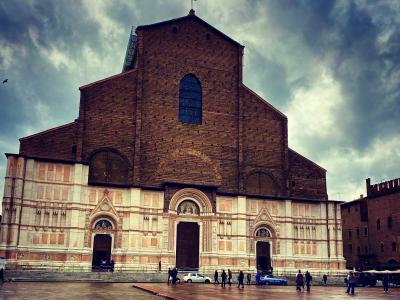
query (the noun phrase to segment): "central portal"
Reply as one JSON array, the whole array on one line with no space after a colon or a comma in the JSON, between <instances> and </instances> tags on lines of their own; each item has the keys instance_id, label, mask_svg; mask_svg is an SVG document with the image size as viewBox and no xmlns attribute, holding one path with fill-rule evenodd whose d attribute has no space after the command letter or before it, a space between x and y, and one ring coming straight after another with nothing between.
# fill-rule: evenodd
<instances>
[{"instance_id":1,"label":"central portal","mask_svg":"<svg viewBox=\"0 0 400 300\"><path fill-rule=\"evenodd\" d=\"M176 268L183 270L197 270L199 267L199 224L192 222L179 222L177 228L176 256Z\"/></svg>"},{"instance_id":2,"label":"central portal","mask_svg":"<svg viewBox=\"0 0 400 300\"><path fill-rule=\"evenodd\" d=\"M257 270L263 272L263 273L267 272L271 272L271 268L272 268L271 264L270 247L270 243L268 242L262 241L258 241L256 245L256 256Z\"/></svg>"}]
</instances>

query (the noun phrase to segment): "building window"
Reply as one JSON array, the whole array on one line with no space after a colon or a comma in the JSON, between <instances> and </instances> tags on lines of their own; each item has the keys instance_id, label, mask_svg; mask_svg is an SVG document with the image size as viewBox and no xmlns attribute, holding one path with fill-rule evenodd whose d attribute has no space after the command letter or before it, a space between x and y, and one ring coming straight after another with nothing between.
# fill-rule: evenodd
<instances>
[{"instance_id":1,"label":"building window","mask_svg":"<svg viewBox=\"0 0 400 300\"><path fill-rule=\"evenodd\" d=\"M367 237L368 235L368 229L366 226L364 229L364 236Z\"/></svg>"},{"instance_id":2,"label":"building window","mask_svg":"<svg viewBox=\"0 0 400 300\"><path fill-rule=\"evenodd\" d=\"M384 245L382 242L380 245L380 252L384 252Z\"/></svg>"},{"instance_id":3,"label":"building window","mask_svg":"<svg viewBox=\"0 0 400 300\"><path fill-rule=\"evenodd\" d=\"M377 230L380 230L381 224L381 222L379 218L377 221Z\"/></svg>"},{"instance_id":4,"label":"building window","mask_svg":"<svg viewBox=\"0 0 400 300\"><path fill-rule=\"evenodd\" d=\"M186 74L180 82L179 91L179 121L183 123L199 125L202 123L202 92L200 83L198 79L192 74Z\"/></svg>"},{"instance_id":5,"label":"building window","mask_svg":"<svg viewBox=\"0 0 400 300\"><path fill-rule=\"evenodd\" d=\"M357 248L357 252L359 256L361 253L361 249L359 245Z\"/></svg>"},{"instance_id":6,"label":"building window","mask_svg":"<svg viewBox=\"0 0 400 300\"><path fill-rule=\"evenodd\" d=\"M392 217L389 216L387 220L388 224L388 228L391 229L392 229L393 225Z\"/></svg>"},{"instance_id":7,"label":"building window","mask_svg":"<svg viewBox=\"0 0 400 300\"><path fill-rule=\"evenodd\" d=\"M391 243L392 252L396 252L397 250L397 244L394 242Z\"/></svg>"},{"instance_id":8,"label":"building window","mask_svg":"<svg viewBox=\"0 0 400 300\"><path fill-rule=\"evenodd\" d=\"M360 231L358 227L356 230L356 233L357 237L360 237Z\"/></svg>"},{"instance_id":9,"label":"building window","mask_svg":"<svg viewBox=\"0 0 400 300\"><path fill-rule=\"evenodd\" d=\"M114 184L128 184L128 164L126 160L120 155L113 151L107 150L96 152L90 159L89 174L89 183Z\"/></svg>"},{"instance_id":10,"label":"building window","mask_svg":"<svg viewBox=\"0 0 400 300\"><path fill-rule=\"evenodd\" d=\"M350 254L352 254L352 248L353 250L352 245L353 244L349 244L348 247Z\"/></svg>"},{"instance_id":11,"label":"building window","mask_svg":"<svg viewBox=\"0 0 400 300\"><path fill-rule=\"evenodd\" d=\"M351 240L352 238L352 230L348 230L348 240Z\"/></svg>"}]
</instances>

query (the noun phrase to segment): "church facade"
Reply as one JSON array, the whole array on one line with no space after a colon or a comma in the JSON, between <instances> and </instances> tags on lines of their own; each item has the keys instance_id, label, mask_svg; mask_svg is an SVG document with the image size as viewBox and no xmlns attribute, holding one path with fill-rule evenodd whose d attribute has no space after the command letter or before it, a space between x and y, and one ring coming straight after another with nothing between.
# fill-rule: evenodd
<instances>
[{"instance_id":1,"label":"church facade","mask_svg":"<svg viewBox=\"0 0 400 300\"><path fill-rule=\"evenodd\" d=\"M191 12L187 16L150 25L139 26L131 36L122 73L81 87L79 115L74 122L20 139L19 154L7 154L7 168L0 239L0 256L5 256L9 264L25 268L46 267L67 267L95 268L103 261L115 261L117 268L128 270L157 270L160 261L163 269L174 266L208 272L222 268L236 270L278 270L291 272L300 268L324 272L337 272L344 268L341 225L340 203L328 200L325 170L288 147L287 117L243 84L242 77L244 47Z\"/></svg>"}]
</instances>

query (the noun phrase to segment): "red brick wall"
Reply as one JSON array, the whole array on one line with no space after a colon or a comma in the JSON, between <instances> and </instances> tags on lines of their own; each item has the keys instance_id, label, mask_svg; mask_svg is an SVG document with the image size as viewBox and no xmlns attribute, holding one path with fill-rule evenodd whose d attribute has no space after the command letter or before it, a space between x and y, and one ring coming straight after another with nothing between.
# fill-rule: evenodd
<instances>
[{"instance_id":1,"label":"red brick wall","mask_svg":"<svg viewBox=\"0 0 400 300\"><path fill-rule=\"evenodd\" d=\"M241 57L241 47L225 40L213 31L206 28L196 20L191 19L177 24L161 26L144 30L139 53L139 69L143 72L142 116L140 173L142 184L155 185L167 181L221 186L224 191L237 191L237 153L238 133L237 120L239 72L242 66L238 64ZM179 82L188 73L194 74L201 82L203 111L201 125L182 124L178 120L179 98ZM177 27L177 32L173 33L173 27Z\"/></svg>"},{"instance_id":2,"label":"red brick wall","mask_svg":"<svg viewBox=\"0 0 400 300\"><path fill-rule=\"evenodd\" d=\"M77 160L89 161L92 152L102 148L113 148L126 158L130 166L131 184L151 186L169 182L174 182L218 187L221 192L244 192L246 179L257 171L268 175L279 188L279 195L288 195L288 178L296 180L298 187L290 190L292 196L320 199L326 199L325 173L306 159L294 154L288 155L287 138L287 118L242 84L242 65L243 47L193 17L173 22L138 29L137 50L135 69L89 85L81 87L81 99L77 130ZM194 74L201 82L203 108L201 125L181 124L178 119L179 103L179 82L188 73ZM49 142L36 152L36 138L20 144L25 153L55 158L71 149L69 138L57 135L57 151L53 151Z\"/></svg>"},{"instance_id":3,"label":"red brick wall","mask_svg":"<svg viewBox=\"0 0 400 300\"><path fill-rule=\"evenodd\" d=\"M81 100L79 121L80 125L79 138L81 142L78 149L78 155L80 155L83 161L88 161L93 151L103 148L109 148L117 150L122 156L128 160L130 167L130 176L132 179L132 169L134 149L135 133L135 114L137 83L137 71L131 71L103 81L92 84L81 88Z\"/></svg>"},{"instance_id":4,"label":"red brick wall","mask_svg":"<svg viewBox=\"0 0 400 300\"><path fill-rule=\"evenodd\" d=\"M380 263L387 263L393 259L400 263L400 192L389 194L373 198L368 198L368 213L369 241L370 253L376 255L376 261ZM391 246L392 241L397 244L397 251L392 251ZM388 219L389 215L392 219L392 228L388 228ZM382 242L384 245L384 250L382 253L379 246ZM381 222L380 229L377 228L377 222L378 218Z\"/></svg>"},{"instance_id":5,"label":"red brick wall","mask_svg":"<svg viewBox=\"0 0 400 300\"><path fill-rule=\"evenodd\" d=\"M360 254L364 255L369 252L368 245L368 233L367 236L364 233L365 228L368 228L368 223L361 221L360 214L360 201L352 201L352 202L343 204L341 207L342 229L343 251L343 255L346 260L347 267L351 268L356 267L361 267L363 264L359 258L358 251L358 247L360 247ZM359 233L357 235L357 228ZM352 249L350 251L350 244ZM350 230L351 234L348 234Z\"/></svg>"},{"instance_id":6,"label":"red brick wall","mask_svg":"<svg viewBox=\"0 0 400 300\"><path fill-rule=\"evenodd\" d=\"M242 141L243 145L243 159L242 180L245 183L248 176L255 172L264 172L274 178L280 190L280 195L287 195L286 187L287 153L287 118L269 105L262 99L246 87L242 87L242 100L243 108L242 115L243 137Z\"/></svg>"},{"instance_id":7,"label":"red brick wall","mask_svg":"<svg viewBox=\"0 0 400 300\"><path fill-rule=\"evenodd\" d=\"M309 160L290 149L289 150L289 183L290 195L294 197L306 198L315 199L327 199L326 186L326 171Z\"/></svg>"},{"instance_id":8,"label":"red brick wall","mask_svg":"<svg viewBox=\"0 0 400 300\"><path fill-rule=\"evenodd\" d=\"M75 153L73 153L72 148L76 143L77 123L75 122L52 129L30 136L20 139L20 154L46 158L51 158L63 160L75 160Z\"/></svg>"}]
</instances>

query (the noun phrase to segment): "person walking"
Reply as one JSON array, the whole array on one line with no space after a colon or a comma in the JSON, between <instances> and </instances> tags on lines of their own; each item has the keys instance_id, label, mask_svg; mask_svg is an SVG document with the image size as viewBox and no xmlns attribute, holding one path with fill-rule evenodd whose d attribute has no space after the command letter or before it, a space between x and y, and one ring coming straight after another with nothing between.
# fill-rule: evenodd
<instances>
[{"instance_id":1,"label":"person walking","mask_svg":"<svg viewBox=\"0 0 400 300\"><path fill-rule=\"evenodd\" d=\"M176 285L177 279L177 277L178 271L176 267L174 267L174 269L172 271L172 284L175 285Z\"/></svg>"},{"instance_id":2,"label":"person walking","mask_svg":"<svg viewBox=\"0 0 400 300\"><path fill-rule=\"evenodd\" d=\"M327 280L328 278L326 274L324 274L323 276L323 280L325 287L327 284Z\"/></svg>"},{"instance_id":3,"label":"person walking","mask_svg":"<svg viewBox=\"0 0 400 300\"><path fill-rule=\"evenodd\" d=\"M304 290L304 278L302 272L301 274L301 270L298 270L298 272L296 276L296 289L297 291L301 291L301 287L303 287L303 292Z\"/></svg>"},{"instance_id":4,"label":"person walking","mask_svg":"<svg viewBox=\"0 0 400 300\"><path fill-rule=\"evenodd\" d=\"M249 272L247 275L247 285L250 285L251 283L251 275Z\"/></svg>"},{"instance_id":5,"label":"person walking","mask_svg":"<svg viewBox=\"0 0 400 300\"><path fill-rule=\"evenodd\" d=\"M172 277L172 272L171 268L168 268L168 277L167 284L170 284Z\"/></svg>"},{"instance_id":6,"label":"person walking","mask_svg":"<svg viewBox=\"0 0 400 300\"><path fill-rule=\"evenodd\" d=\"M161 272L162 266L161 260L160 262L159 260L158 267L158 271Z\"/></svg>"},{"instance_id":7,"label":"person walking","mask_svg":"<svg viewBox=\"0 0 400 300\"><path fill-rule=\"evenodd\" d=\"M383 277L382 284L383 282L384 293L388 293L389 283L389 275L387 274L386 273Z\"/></svg>"},{"instance_id":8,"label":"person walking","mask_svg":"<svg viewBox=\"0 0 400 300\"><path fill-rule=\"evenodd\" d=\"M219 284L218 275L218 271L216 270L214 274L214 284Z\"/></svg>"},{"instance_id":9,"label":"person walking","mask_svg":"<svg viewBox=\"0 0 400 300\"><path fill-rule=\"evenodd\" d=\"M310 289L312 278L311 274L307 271L306 271L305 275L305 279L307 290L307 292L310 292Z\"/></svg>"},{"instance_id":10,"label":"person walking","mask_svg":"<svg viewBox=\"0 0 400 300\"><path fill-rule=\"evenodd\" d=\"M225 271L226 270L222 270L221 277L221 287L225 288L226 283L227 275Z\"/></svg>"},{"instance_id":11,"label":"person walking","mask_svg":"<svg viewBox=\"0 0 400 300\"><path fill-rule=\"evenodd\" d=\"M230 269L228 269L228 283L230 287L232 283L232 273Z\"/></svg>"},{"instance_id":12,"label":"person walking","mask_svg":"<svg viewBox=\"0 0 400 300\"><path fill-rule=\"evenodd\" d=\"M238 287L239 289L241 285L243 289L244 287L244 275L243 271L240 270L238 277Z\"/></svg>"},{"instance_id":13,"label":"person walking","mask_svg":"<svg viewBox=\"0 0 400 300\"><path fill-rule=\"evenodd\" d=\"M348 276L348 287L346 293L350 294L349 293L351 292L352 295L354 295L355 291L356 278L353 272L351 271Z\"/></svg>"}]
</instances>

